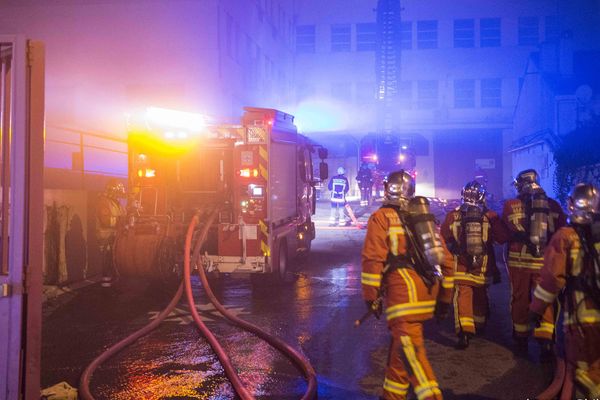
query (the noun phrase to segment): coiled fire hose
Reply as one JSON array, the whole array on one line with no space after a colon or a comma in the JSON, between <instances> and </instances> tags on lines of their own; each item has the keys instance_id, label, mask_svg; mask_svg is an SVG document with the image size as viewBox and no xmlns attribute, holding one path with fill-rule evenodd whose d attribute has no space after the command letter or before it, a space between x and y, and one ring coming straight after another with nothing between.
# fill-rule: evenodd
<instances>
[{"instance_id":1,"label":"coiled fire hose","mask_svg":"<svg viewBox=\"0 0 600 400\"><path fill-rule=\"evenodd\" d=\"M209 285L204 269L200 266L198 272L204 289L211 303L225 318L235 325L257 336L268 343L289 359L303 374L308 383L305 393L302 397L303 400L308 400L316 397L317 389L316 374L309 361L293 348L278 338L271 335L258 327L231 314L216 298ZM184 278L188 302L194 319L201 331L208 331L210 337L214 337L201 320L196 310L191 287L191 265L189 257L193 232L195 227L199 221L198 215L195 215L190 224L187 232L185 245ZM238 395L244 400L254 398L242 385L229 359L220 345L215 338L215 345L209 340L224 368ZM193 257L194 263L198 259L202 245L199 239L197 244L194 248ZM211 223L218 211L214 211L208 219Z\"/></svg>"},{"instance_id":2,"label":"coiled fire hose","mask_svg":"<svg viewBox=\"0 0 600 400\"><path fill-rule=\"evenodd\" d=\"M159 326L167 317L178 304L182 296L185 283L181 282L174 296L165 309L150 323L112 346L101 354L88 365L80 378L79 393L82 399L87 400L94 400L94 396L92 395L89 387L92 376L96 369L107 360L112 357L123 349L136 341L140 338L148 334ZM198 243L202 244L206 239L210 225L211 224L207 224L201 233L198 239Z\"/></svg>"},{"instance_id":3,"label":"coiled fire hose","mask_svg":"<svg viewBox=\"0 0 600 400\"><path fill-rule=\"evenodd\" d=\"M244 387L229 358L222 347L201 320L196 309L191 288L191 276L190 257L191 243L195 227L199 221L198 213L193 218L188 228L185 245L184 272L184 281L180 285L176 293L166 308L149 324L112 346L91 362L84 371L80 380L79 390L82 400L95 400L89 388L92 375L99 366L126 347L157 328L176 306L180 300L185 286L188 302L194 321L217 355L228 378L231 382L236 392L242 400L255 399ZM202 284L211 302L222 315L233 323L265 340L287 357L301 370L308 382L308 386L302 400L312 399L316 397L316 374L312 366L301 354L279 339L270 335L256 326L240 319L229 313L218 301L209 286L204 270L200 266L199 273ZM206 238L209 229L218 213L216 208L210 215L196 243L193 259L197 260L202 246Z\"/></svg>"}]
</instances>

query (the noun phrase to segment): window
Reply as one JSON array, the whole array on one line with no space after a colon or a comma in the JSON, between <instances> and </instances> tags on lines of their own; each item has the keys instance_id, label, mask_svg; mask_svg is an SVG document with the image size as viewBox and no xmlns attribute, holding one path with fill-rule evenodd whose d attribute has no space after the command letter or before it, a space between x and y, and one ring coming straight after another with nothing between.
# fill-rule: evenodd
<instances>
[{"instance_id":1,"label":"window","mask_svg":"<svg viewBox=\"0 0 600 400\"><path fill-rule=\"evenodd\" d=\"M374 82L360 82L356 84L356 103L362 105L366 105L371 104L375 102L375 91L376 93L375 86L376 86Z\"/></svg>"},{"instance_id":2,"label":"window","mask_svg":"<svg viewBox=\"0 0 600 400\"><path fill-rule=\"evenodd\" d=\"M345 83L332 83L331 88L331 96L336 99L341 101L345 101L347 102L352 100L351 84L343 82Z\"/></svg>"},{"instance_id":3,"label":"window","mask_svg":"<svg viewBox=\"0 0 600 400\"><path fill-rule=\"evenodd\" d=\"M469 48L474 47L474 19L460 19L458 20L454 20L454 48Z\"/></svg>"},{"instance_id":4,"label":"window","mask_svg":"<svg viewBox=\"0 0 600 400\"><path fill-rule=\"evenodd\" d=\"M351 50L351 24L344 24L342 25L331 25L331 52L347 52Z\"/></svg>"},{"instance_id":5,"label":"window","mask_svg":"<svg viewBox=\"0 0 600 400\"><path fill-rule=\"evenodd\" d=\"M417 81L417 104L418 108L423 109L430 109L438 107L438 82L434 80L430 81Z\"/></svg>"},{"instance_id":6,"label":"window","mask_svg":"<svg viewBox=\"0 0 600 400\"><path fill-rule=\"evenodd\" d=\"M481 107L501 107L502 83L502 79L483 79L481 82Z\"/></svg>"},{"instance_id":7,"label":"window","mask_svg":"<svg viewBox=\"0 0 600 400\"><path fill-rule=\"evenodd\" d=\"M376 44L377 28L375 23L360 23L356 25L357 51L372 51L376 50Z\"/></svg>"},{"instance_id":8,"label":"window","mask_svg":"<svg viewBox=\"0 0 600 400\"><path fill-rule=\"evenodd\" d=\"M519 45L522 46L536 46L539 42L539 24L538 17L519 17L518 37Z\"/></svg>"},{"instance_id":9,"label":"window","mask_svg":"<svg viewBox=\"0 0 600 400\"><path fill-rule=\"evenodd\" d=\"M297 53L315 53L315 25L305 25L303 26L298 26L296 29L296 49Z\"/></svg>"},{"instance_id":10,"label":"window","mask_svg":"<svg viewBox=\"0 0 600 400\"><path fill-rule=\"evenodd\" d=\"M560 35L559 20L557 16L545 16L545 41L555 43L559 41Z\"/></svg>"},{"instance_id":11,"label":"window","mask_svg":"<svg viewBox=\"0 0 600 400\"><path fill-rule=\"evenodd\" d=\"M417 21L417 47L420 49L430 49L437 48L438 44L438 36L437 32L438 26L438 21Z\"/></svg>"},{"instance_id":12,"label":"window","mask_svg":"<svg viewBox=\"0 0 600 400\"><path fill-rule=\"evenodd\" d=\"M401 108L408 109L412 108L412 82L408 81L401 81L398 86L398 100Z\"/></svg>"},{"instance_id":13,"label":"window","mask_svg":"<svg viewBox=\"0 0 600 400\"><path fill-rule=\"evenodd\" d=\"M404 49L412 49L412 41L413 37L412 28L412 22L410 21L402 21L400 24L401 44L401 48Z\"/></svg>"},{"instance_id":14,"label":"window","mask_svg":"<svg viewBox=\"0 0 600 400\"><path fill-rule=\"evenodd\" d=\"M486 18L480 20L480 47L499 47L501 44L501 18Z\"/></svg>"},{"instance_id":15,"label":"window","mask_svg":"<svg viewBox=\"0 0 600 400\"><path fill-rule=\"evenodd\" d=\"M465 79L463 80L454 80L454 104L455 108L475 108L475 80L469 79Z\"/></svg>"}]
</instances>

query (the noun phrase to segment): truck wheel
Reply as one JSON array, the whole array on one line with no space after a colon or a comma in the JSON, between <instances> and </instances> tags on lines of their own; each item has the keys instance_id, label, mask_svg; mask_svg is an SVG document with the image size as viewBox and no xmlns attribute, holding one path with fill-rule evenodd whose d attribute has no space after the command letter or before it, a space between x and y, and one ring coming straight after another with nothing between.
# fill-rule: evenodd
<instances>
[{"instance_id":1,"label":"truck wheel","mask_svg":"<svg viewBox=\"0 0 600 400\"><path fill-rule=\"evenodd\" d=\"M275 275L277 279L280 283L288 284L294 282L296 277L292 272L292 268L285 243L286 242L281 242L279 246L278 259L278 267L277 271Z\"/></svg>"}]
</instances>

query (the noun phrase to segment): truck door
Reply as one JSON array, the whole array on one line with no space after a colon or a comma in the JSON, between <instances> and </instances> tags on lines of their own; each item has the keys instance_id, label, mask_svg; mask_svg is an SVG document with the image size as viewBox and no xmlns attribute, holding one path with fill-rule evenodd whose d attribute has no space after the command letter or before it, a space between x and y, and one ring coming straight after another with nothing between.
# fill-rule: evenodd
<instances>
[{"instance_id":1,"label":"truck door","mask_svg":"<svg viewBox=\"0 0 600 400\"><path fill-rule=\"evenodd\" d=\"M22 37L0 35L0 399L40 399L41 297L42 271L43 171L44 72L44 51L42 43L27 41Z\"/></svg>"}]
</instances>

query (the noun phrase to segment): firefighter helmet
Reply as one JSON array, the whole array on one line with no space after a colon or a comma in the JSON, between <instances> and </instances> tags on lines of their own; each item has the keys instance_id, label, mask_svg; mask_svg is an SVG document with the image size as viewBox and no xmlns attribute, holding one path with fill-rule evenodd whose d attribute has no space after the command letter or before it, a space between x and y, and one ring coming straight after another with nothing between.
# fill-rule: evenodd
<instances>
[{"instance_id":1,"label":"firefighter helmet","mask_svg":"<svg viewBox=\"0 0 600 400\"><path fill-rule=\"evenodd\" d=\"M598 188L591 184L585 183L579 183L571 191L568 198L568 206L569 218L572 223L581 224L590 224L593 220L594 214L600 214L600 192Z\"/></svg>"},{"instance_id":2,"label":"firefighter helmet","mask_svg":"<svg viewBox=\"0 0 600 400\"><path fill-rule=\"evenodd\" d=\"M110 179L112 180L108 181L105 187L105 192L109 197L114 198L119 198L124 197L126 193L124 184L123 183L116 179Z\"/></svg>"},{"instance_id":3,"label":"firefighter helmet","mask_svg":"<svg viewBox=\"0 0 600 400\"><path fill-rule=\"evenodd\" d=\"M524 194L530 194L541 189L541 187L539 184L539 176L536 170L532 169L528 169L520 172L515 179L513 183L519 195Z\"/></svg>"},{"instance_id":4,"label":"firefighter helmet","mask_svg":"<svg viewBox=\"0 0 600 400\"><path fill-rule=\"evenodd\" d=\"M486 191L485 186L477 181L471 181L466 184L461 191L461 195L463 204L474 205L479 206L483 205L485 201Z\"/></svg>"},{"instance_id":5,"label":"firefighter helmet","mask_svg":"<svg viewBox=\"0 0 600 400\"><path fill-rule=\"evenodd\" d=\"M404 170L400 170L391 173L384 179L385 201L388 204L400 205L413 197L415 193L415 180L409 173Z\"/></svg>"},{"instance_id":6,"label":"firefighter helmet","mask_svg":"<svg viewBox=\"0 0 600 400\"><path fill-rule=\"evenodd\" d=\"M343 175L345 173L345 169L344 168L340 166L339 168L338 166L337 173L339 175Z\"/></svg>"}]
</instances>

